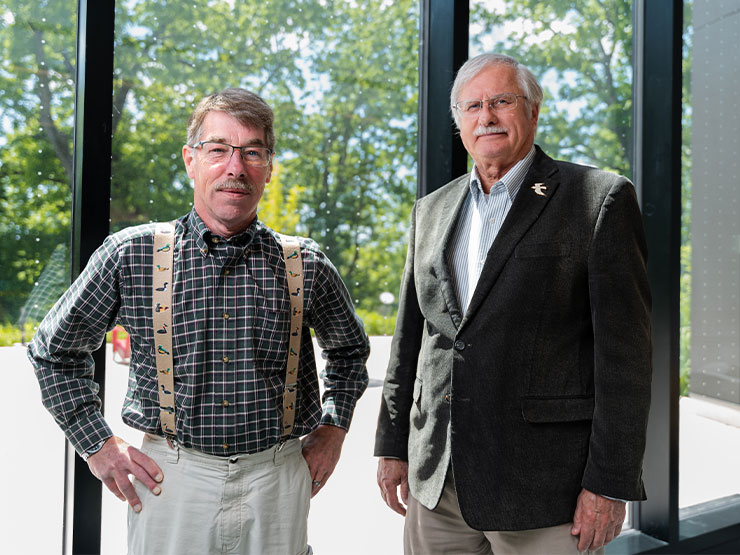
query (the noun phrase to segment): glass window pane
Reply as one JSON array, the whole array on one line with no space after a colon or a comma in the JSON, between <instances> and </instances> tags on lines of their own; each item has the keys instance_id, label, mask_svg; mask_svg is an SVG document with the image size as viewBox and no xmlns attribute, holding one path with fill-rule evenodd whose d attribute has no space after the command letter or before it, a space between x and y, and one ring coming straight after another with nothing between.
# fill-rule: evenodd
<instances>
[{"instance_id":1,"label":"glass window pane","mask_svg":"<svg viewBox=\"0 0 740 555\"><path fill-rule=\"evenodd\" d=\"M43 457L4 457L2 468L5 477L34 476L44 479L44 503L29 492L27 480L9 480L5 498L12 501L12 508L3 512L2 548L4 552L60 552L62 543L64 480L64 436L40 402L38 385L24 347L33 335L35 327L69 284L69 252L72 177L72 148L76 43L76 3L3 1L0 5L0 42L4 46L0 70L0 261L0 362L10 380L3 388L6 393L0 403L0 420L15 423L22 416L24 426L4 426L3 441L9 448L28 453L23 446L43 447ZM32 526L44 522L44 534L34 533ZM30 444L29 429L33 436Z\"/></svg>"},{"instance_id":2,"label":"glass window pane","mask_svg":"<svg viewBox=\"0 0 740 555\"><path fill-rule=\"evenodd\" d=\"M193 190L180 157L188 118L196 102L206 95L229 86L241 86L259 93L275 110L276 151L274 172L260 204L258 217L278 231L308 236L316 240L338 269L374 342L370 376L378 381L384 376L387 345L380 336L393 333L400 279L404 265L409 218L416 190L418 51L418 4L416 0L385 1L270 0L251 2L197 0L185 3L135 0L117 3L113 125L111 232L135 224L178 217L192 208ZM116 552L125 533L125 507L108 493L104 518L104 551ZM126 385L125 368L111 362L107 385L108 418L115 423ZM379 400L364 400L380 391L376 387L366 392L353 422L353 430L367 422L366 442L371 442ZM141 440L121 425L121 430L136 446ZM365 458L369 474L374 475L374 459ZM393 519L392 512L381 507L382 518ZM369 545L384 541L374 534ZM325 541L344 541L325 534ZM379 498L373 489L370 504ZM355 522L347 530L358 531ZM331 480L342 480L341 472Z\"/></svg>"},{"instance_id":3,"label":"glass window pane","mask_svg":"<svg viewBox=\"0 0 740 555\"><path fill-rule=\"evenodd\" d=\"M684 109L681 296L681 336L680 465L679 505L682 519L681 535L693 535L700 531L691 518L711 511L720 515L724 508L734 503L734 524L740 499L740 312L740 218L738 212L737 182L740 177L737 157L740 133L737 90L740 85L740 57L737 52L740 0L695 0L685 2L684 65Z\"/></svg>"}]
</instances>

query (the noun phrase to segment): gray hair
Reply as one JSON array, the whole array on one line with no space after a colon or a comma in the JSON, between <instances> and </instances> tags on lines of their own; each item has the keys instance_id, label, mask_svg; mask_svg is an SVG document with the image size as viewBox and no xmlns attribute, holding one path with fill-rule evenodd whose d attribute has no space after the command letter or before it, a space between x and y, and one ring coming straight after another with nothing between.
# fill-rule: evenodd
<instances>
[{"instance_id":1,"label":"gray hair","mask_svg":"<svg viewBox=\"0 0 740 555\"><path fill-rule=\"evenodd\" d=\"M461 89L486 68L497 65L506 65L515 69L517 73L518 83L523 93L527 97L525 103L530 112L539 107L543 98L543 90L537 79L531 71L512 57L503 54L493 53L485 53L472 58L465 62L458 71L450 94L450 106L456 126L459 130L459 112L453 108L458 99Z\"/></svg>"},{"instance_id":2,"label":"gray hair","mask_svg":"<svg viewBox=\"0 0 740 555\"><path fill-rule=\"evenodd\" d=\"M208 113L212 111L221 111L233 117L245 126L264 130L265 140L265 146L274 152L275 136L273 127L274 117L272 109L259 95L240 88L229 88L222 91L214 93L202 99L195 108L188 121L187 134L187 144L192 146L199 140L203 130L203 123Z\"/></svg>"}]
</instances>

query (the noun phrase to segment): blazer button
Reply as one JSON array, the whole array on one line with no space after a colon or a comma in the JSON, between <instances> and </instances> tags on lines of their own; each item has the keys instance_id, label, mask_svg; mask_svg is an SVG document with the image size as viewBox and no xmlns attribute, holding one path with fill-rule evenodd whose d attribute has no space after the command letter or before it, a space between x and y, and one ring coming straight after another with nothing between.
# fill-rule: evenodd
<instances>
[{"instance_id":1,"label":"blazer button","mask_svg":"<svg viewBox=\"0 0 740 555\"><path fill-rule=\"evenodd\" d=\"M454 343L454 348L459 351L463 351L465 349L465 345L464 341L460 340L456 340Z\"/></svg>"}]
</instances>

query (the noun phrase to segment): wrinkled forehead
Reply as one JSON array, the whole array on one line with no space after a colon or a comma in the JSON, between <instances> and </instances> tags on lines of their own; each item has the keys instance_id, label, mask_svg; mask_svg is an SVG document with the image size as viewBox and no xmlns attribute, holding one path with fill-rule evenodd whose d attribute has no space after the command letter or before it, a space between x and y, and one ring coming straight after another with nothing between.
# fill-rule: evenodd
<instances>
[{"instance_id":1,"label":"wrinkled forehead","mask_svg":"<svg viewBox=\"0 0 740 555\"><path fill-rule=\"evenodd\" d=\"M471 79L461 88L458 100L477 99L482 99L504 93L512 93L521 94L522 92L518 79L516 69L510 66L501 64L496 64L484 68Z\"/></svg>"},{"instance_id":2,"label":"wrinkled forehead","mask_svg":"<svg viewBox=\"0 0 740 555\"><path fill-rule=\"evenodd\" d=\"M265 145L265 134L264 129L250 125L246 125L233 116L222 111L211 111L205 116L201 130L199 141L211 141L222 142L238 146L245 145Z\"/></svg>"}]
</instances>

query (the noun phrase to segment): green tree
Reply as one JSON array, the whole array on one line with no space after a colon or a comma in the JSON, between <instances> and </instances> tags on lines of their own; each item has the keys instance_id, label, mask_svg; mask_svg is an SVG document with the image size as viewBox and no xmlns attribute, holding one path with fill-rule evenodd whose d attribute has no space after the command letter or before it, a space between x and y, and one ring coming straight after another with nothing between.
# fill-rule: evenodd
<instances>
[{"instance_id":1,"label":"green tree","mask_svg":"<svg viewBox=\"0 0 740 555\"><path fill-rule=\"evenodd\" d=\"M259 219L272 228L286 234L296 234L300 222L299 213L301 202L301 197L306 187L285 185L282 164L274 161L271 179L266 188L259 206Z\"/></svg>"},{"instance_id":2,"label":"green tree","mask_svg":"<svg viewBox=\"0 0 740 555\"><path fill-rule=\"evenodd\" d=\"M51 254L59 244L67 244L70 232L71 181L72 169L72 120L74 108L75 16L73 3L42 1L33 4L17 1L0 2L0 43L5 54L0 71L0 123L3 133L0 142L0 286L0 323L15 322L23 305Z\"/></svg>"}]
</instances>

